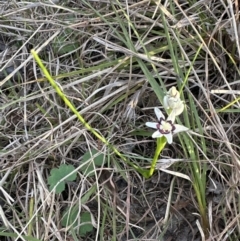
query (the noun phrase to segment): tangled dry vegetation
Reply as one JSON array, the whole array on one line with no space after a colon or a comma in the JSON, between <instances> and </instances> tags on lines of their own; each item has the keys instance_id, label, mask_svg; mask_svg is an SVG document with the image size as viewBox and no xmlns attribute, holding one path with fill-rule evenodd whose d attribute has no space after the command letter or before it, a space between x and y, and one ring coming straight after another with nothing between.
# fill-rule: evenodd
<instances>
[{"instance_id":1,"label":"tangled dry vegetation","mask_svg":"<svg viewBox=\"0 0 240 241\"><path fill-rule=\"evenodd\" d=\"M195 241L199 240L230 241L240 240L240 167L239 88L240 84L239 65L240 57L239 34L239 1L176 1L172 0L158 1L111 0L101 1L88 0L58 1L14 1L0 1L0 147L0 240L132 240ZM189 168L193 160L187 156L178 137L174 137L174 144L166 146L160 160L179 161L165 169L160 162L154 176L146 180L126 164L89 132L83 126L55 92L29 53L34 47L44 64L65 94L90 125L133 162L143 167L149 166L155 150L155 142L151 137L152 132L145 126L145 122L154 119L153 107L162 105L155 93L164 93L172 86L183 87L186 107L185 114L192 120L191 104L196 107L202 130L193 122L188 123L191 128L200 168L206 163L206 210L209 223L207 232L203 230L196 195L190 181L183 178L180 174L187 176L192 180L192 173ZM49 191L48 178L52 169L64 164L70 164L78 168L85 153L93 148L104 155L105 164L95 169L93 176L86 176L78 169L76 181L68 181L63 193L57 194ZM74 229L62 224L64 210L78 204L78 216L85 211L91 214L91 224L94 228L82 236Z\"/></svg>"}]
</instances>

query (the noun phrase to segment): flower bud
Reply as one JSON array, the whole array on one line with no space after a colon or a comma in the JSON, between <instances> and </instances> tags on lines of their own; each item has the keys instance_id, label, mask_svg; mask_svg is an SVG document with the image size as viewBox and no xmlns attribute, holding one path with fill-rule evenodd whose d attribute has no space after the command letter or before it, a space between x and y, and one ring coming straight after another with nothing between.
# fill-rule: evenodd
<instances>
[{"instance_id":1,"label":"flower bud","mask_svg":"<svg viewBox=\"0 0 240 241\"><path fill-rule=\"evenodd\" d=\"M174 112L175 116L176 116L180 115L183 111L184 110L184 106L183 101L182 102L180 98L180 94L177 90L176 87L173 87L169 89L166 96L164 96L163 103L165 107L165 108L170 109Z\"/></svg>"}]
</instances>

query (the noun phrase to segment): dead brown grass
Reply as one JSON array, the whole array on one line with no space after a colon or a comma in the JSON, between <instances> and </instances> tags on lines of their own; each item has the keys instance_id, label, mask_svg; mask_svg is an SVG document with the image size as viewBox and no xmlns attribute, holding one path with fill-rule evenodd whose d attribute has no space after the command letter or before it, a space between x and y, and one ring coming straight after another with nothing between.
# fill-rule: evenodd
<instances>
[{"instance_id":1,"label":"dead brown grass","mask_svg":"<svg viewBox=\"0 0 240 241\"><path fill-rule=\"evenodd\" d=\"M51 1L39 2L5 1L0 2L0 143L0 229L2 240L17 240L10 236L3 238L2 233L16 233L20 240L27 240L22 235L29 235L41 240L77 240L70 231L61 225L62 213L65 208L78 203L82 209L91 212L94 231L81 240L209 240L219 241L228 240L235 241L240 239L240 225L239 220L240 210L239 189L240 161L239 100L223 111L217 112L222 108L238 98L240 85L239 76L240 49L239 44L239 18L237 1L198 1L196 4L184 1L165 1L161 4L149 1L76 1ZM159 10L163 11L167 20L172 41L179 44L178 63L185 75L192 62L193 68L188 79L188 87L184 88L184 95L190 94L194 99L204 131L203 135L207 144L207 151L199 157L199 162L208 164L208 177L206 191L210 229L208 235L201 234L201 224L195 195L190 182L158 170L150 180L146 180L123 163L95 138L85 130L56 94L44 77L29 52L33 48L38 49L41 58L63 91L90 124L133 161L142 166L148 166L155 150L155 144L144 124L147 120L154 118L152 108L160 103L136 59L142 59L159 84L167 89L171 86L181 82L180 75L174 71ZM51 169L65 162L78 168L82 156L91 146L105 154L107 161L105 166L96 170L96 178L87 178L79 172L77 182L68 184L65 192L59 195L49 192L47 181ZM187 159L176 137L175 144L166 148L161 156L170 160L183 159L185 160L168 168L173 171L191 176L188 165L192 160ZM136 51L128 48L119 21L128 29L128 34ZM81 200L94 184L98 190L83 204ZM204 46L193 64L193 59L200 45ZM200 139L196 139L196 148L202 149ZM130 26L132 25L138 30L139 38ZM215 90L225 90L221 94ZM198 130L193 127L193 131L198 134ZM166 210L170 211L166 220Z\"/></svg>"}]
</instances>

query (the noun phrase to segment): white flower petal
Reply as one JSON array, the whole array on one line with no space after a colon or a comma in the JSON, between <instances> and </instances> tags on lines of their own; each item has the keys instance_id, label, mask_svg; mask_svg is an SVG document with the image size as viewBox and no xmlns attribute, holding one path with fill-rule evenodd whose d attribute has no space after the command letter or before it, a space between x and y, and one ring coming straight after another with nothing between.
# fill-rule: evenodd
<instances>
[{"instance_id":1,"label":"white flower petal","mask_svg":"<svg viewBox=\"0 0 240 241\"><path fill-rule=\"evenodd\" d=\"M155 131L152 135L152 138L158 138L163 136L159 131Z\"/></svg>"},{"instance_id":2,"label":"white flower petal","mask_svg":"<svg viewBox=\"0 0 240 241\"><path fill-rule=\"evenodd\" d=\"M174 107L173 111L175 115L176 116L180 115L183 111L184 109L184 105L182 101L178 103L180 104L175 108Z\"/></svg>"},{"instance_id":3,"label":"white flower petal","mask_svg":"<svg viewBox=\"0 0 240 241\"><path fill-rule=\"evenodd\" d=\"M165 118L163 114L160 109L159 110L156 106L154 109L154 111L156 115L158 120L160 120L160 118L163 118L165 121Z\"/></svg>"},{"instance_id":4,"label":"white flower petal","mask_svg":"<svg viewBox=\"0 0 240 241\"><path fill-rule=\"evenodd\" d=\"M171 96L169 97L180 98L180 95L179 90L178 92L175 86L174 86L170 88L168 92L168 94Z\"/></svg>"},{"instance_id":5,"label":"white flower petal","mask_svg":"<svg viewBox=\"0 0 240 241\"><path fill-rule=\"evenodd\" d=\"M181 104L182 102L180 98L169 97L167 100L167 101L169 108L173 109L177 109Z\"/></svg>"},{"instance_id":6,"label":"white flower petal","mask_svg":"<svg viewBox=\"0 0 240 241\"><path fill-rule=\"evenodd\" d=\"M182 102L180 98L180 94L177 90L176 87L173 87L169 89L166 96L164 96L163 100L163 104L166 109L170 109L175 112L175 116L176 116L180 115L183 111L184 110L184 106L183 101Z\"/></svg>"},{"instance_id":7,"label":"white flower petal","mask_svg":"<svg viewBox=\"0 0 240 241\"><path fill-rule=\"evenodd\" d=\"M166 95L165 97L164 95L163 102L163 106L167 109L169 109L170 108L168 102L168 95Z\"/></svg>"},{"instance_id":8,"label":"white flower petal","mask_svg":"<svg viewBox=\"0 0 240 241\"><path fill-rule=\"evenodd\" d=\"M174 134L185 131L188 131L190 129L186 127L178 124L174 124L174 125L176 129L174 130Z\"/></svg>"},{"instance_id":9,"label":"white flower petal","mask_svg":"<svg viewBox=\"0 0 240 241\"><path fill-rule=\"evenodd\" d=\"M172 111L169 116L168 115L167 121L172 121L173 124L175 122L175 118L176 116L174 111Z\"/></svg>"},{"instance_id":10,"label":"white flower petal","mask_svg":"<svg viewBox=\"0 0 240 241\"><path fill-rule=\"evenodd\" d=\"M166 137L168 143L171 144L172 144L173 138L173 137L172 133L167 134L163 135Z\"/></svg>"},{"instance_id":11,"label":"white flower petal","mask_svg":"<svg viewBox=\"0 0 240 241\"><path fill-rule=\"evenodd\" d=\"M157 124L159 123L153 122L146 122L145 125L151 128L157 129Z\"/></svg>"}]
</instances>

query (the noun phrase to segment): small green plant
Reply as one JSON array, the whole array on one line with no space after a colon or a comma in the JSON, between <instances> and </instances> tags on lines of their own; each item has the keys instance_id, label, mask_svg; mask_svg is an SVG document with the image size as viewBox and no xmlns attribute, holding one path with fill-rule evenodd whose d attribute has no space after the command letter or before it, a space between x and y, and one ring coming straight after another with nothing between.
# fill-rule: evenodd
<instances>
[{"instance_id":1,"label":"small green plant","mask_svg":"<svg viewBox=\"0 0 240 241\"><path fill-rule=\"evenodd\" d=\"M86 152L83 156L80 169L84 174L84 175L88 176L92 176L94 175L94 171L96 166L102 166L104 163L104 155L102 153L98 154L100 152L96 151L98 150L92 149L91 150ZM88 161L92 159L92 161ZM81 165L84 164L85 162L85 165Z\"/></svg>"},{"instance_id":2,"label":"small green plant","mask_svg":"<svg viewBox=\"0 0 240 241\"><path fill-rule=\"evenodd\" d=\"M172 87L164 98L163 100L165 108L170 110L170 114L166 120L165 117L161 111L157 108L155 106L154 110L157 117L157 122L147 122L146 125L147 126L151 128L157 129L152 135L153 138L157 138L157 146L153 160L149 172L149 176L152 176L154 172L158 158L161 152L165 146L167 142L171 145L173 140L173 135L188 130L188 128L184 126L178 124L174 124L176 116L180 115L183 111L184 109L184 105L180 98L180 94L175 87Z\"/></svg>"},{"instance_id":3,"label":"small green plant","mask_svg":"<svg viewBox=\"0 0 240 241\"><path fill-rule=\"evenodd\" d=\"M91 214L88 212L82 212L80 215L80 211L78 205L77 205L70 208L67 208L63 215L62 223L61 221L62 226L66 227L70 226L72 231L73 230L76 233L81 236L86 236L87 233L92 231L93 230L93 226L91 222Z\"/></svg>"},{"instance_id":4,"label":"small green plant","mask_svg":"<svg viewBox=\"0 0 240 241\"><path fill-rule=\"evenodd\" d=\"M75 170L74 166L70 165L63 164L58 168L53 168L48 179L48 183L50 186L50 191L52 191L55 187L55 192L58 194L65 190L65 183L68 181L73 181L75 180L77 176L76 172L72 172Z\"/></svg>"}]
</instances>

